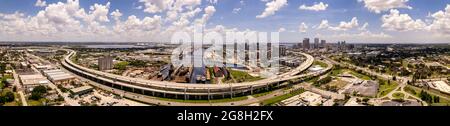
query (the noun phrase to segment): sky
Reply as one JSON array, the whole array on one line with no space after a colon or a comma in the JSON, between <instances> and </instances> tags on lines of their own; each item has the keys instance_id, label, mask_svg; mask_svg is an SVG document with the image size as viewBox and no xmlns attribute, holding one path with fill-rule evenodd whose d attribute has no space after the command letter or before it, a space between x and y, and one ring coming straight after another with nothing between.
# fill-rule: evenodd
<instances>
[{"instance_id":1,"label":"sky","mask_svg":"<svg viewBox=\"0 0 450 126\"><path fill-rule=\"evenodd\" d=\"M332 43L339 41L346 41L350 43L450 43L450 0L0 0L0 41L64 41L77 42L168 42L174 33L181 31L192 32L196 26L204 26L207 32L217 32L223 34L227 32L280 32L280 42L300 42L304 38L320 38Z\"/></svg>"}]
</instances>

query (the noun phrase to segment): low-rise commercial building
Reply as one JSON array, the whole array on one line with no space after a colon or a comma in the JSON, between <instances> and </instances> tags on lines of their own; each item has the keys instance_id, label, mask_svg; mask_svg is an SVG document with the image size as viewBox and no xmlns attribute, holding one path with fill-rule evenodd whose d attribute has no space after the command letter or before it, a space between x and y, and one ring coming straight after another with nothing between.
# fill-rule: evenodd
<instances>
[{"instance_id":1,"label":"low-rise commercial building","mask_svg":"<svg viewBox=\"0 0 450 126\"><path fill-rule=\"evenodd\" d=\"M79 95L77 96L81 95L86 94L93 91L94 88L91 86L81 86L83 87L74 88L70 90L70 93L73 95Z\"/></svg>"},{"instance_id":2,"label":"low-rise commercial building","mask_svg":"<svg viewBox=\"0 0 450 126\"><path fill-rule=\"evenodd\" d=\"M49 83L48 79L43 76L40 74L32 74L30 75L19 75L20 81L25 88L31 88L41 85L47 85Z\"/></svg>"},{"instance_id":3,"label":"low-rise commercial building","mask_svg":"<svg viewBox=\"0 0 450 126\"><path fill-rule=\"evenodd\" d=\"M282 101L281 104L287 106L318 106L323 104L326 99L324 99L321 95L308 91L306 91L299 95L294 96L288 99Z\"/></svg>"},{"instance_id":4,"label":"low-rise commercial building","mask_svg":"<svg viewBox=\"0 0 450 126\"><path fill-rule=\"evenodd\" d=\"M444 81L435 81L431 82L428 82L427 85L432 88L440 91L445 93L449 93L450 95L450 86Z\"/></svg>"}]
</instances>

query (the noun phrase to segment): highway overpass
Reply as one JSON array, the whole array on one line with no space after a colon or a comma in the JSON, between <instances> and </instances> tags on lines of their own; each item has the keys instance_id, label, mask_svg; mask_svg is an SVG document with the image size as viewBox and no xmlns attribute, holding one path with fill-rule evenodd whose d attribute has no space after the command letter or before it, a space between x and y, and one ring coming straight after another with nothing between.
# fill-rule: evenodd
<instances>
[{"instance_id":1,"label":"highway overpass","mask_svg":"<svg viewBox=\"0 0 450 126\"><path fill-rule=\"evenodd\" d=\"M211 99L230 98L237 96L250 95L256 92L268 89L269 87L276 86L283 86L282 82L288 81L294 79L302 79L306 77L321 75L322 73L331 69L331 67L319 72L297 75L296 74L308 69L313 64L314 58L308 54L302 53L308 59L294 70L288 73L289 75L275 77L252 82L219 84L205 84L183 83L179 83L163 81L157 81L134 78L117 75L90 69L79 65L72 62L71 57L77 54L75 51L69 50L69 54L63 59L62 66L74 73L78 75L97 82L111 87L136 93L158 97L174 98L181 99Z\"/></svg>"}]
</instances>

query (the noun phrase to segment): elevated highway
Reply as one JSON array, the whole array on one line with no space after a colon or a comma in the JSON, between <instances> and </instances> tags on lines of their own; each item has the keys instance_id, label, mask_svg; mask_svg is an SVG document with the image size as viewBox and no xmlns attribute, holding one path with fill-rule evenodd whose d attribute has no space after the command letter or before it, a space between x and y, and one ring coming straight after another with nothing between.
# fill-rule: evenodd
<instances>
[{"instance_id":1,"label":"elevated highway","mask_svg":"<svg viewBox=\"0 0 450 126\"><path fill-rule=\"evenodd\" d=\"M76 55L76 51L68 50L70 53L63 59L62 66L74 73L78 75L108 86L119 89L141 94L160 97L180 98L189 99L213 99L229 97L233 97L237 95L249 95L262 90L267 89L272 86L279 86L283 84L282 82L288 81L294 79L302 79L306 77L321 75L322 71L299 75L295 75L309 68L313 64L314 58L308 54L302 53L308 59L294 70L285 75L257 81L240 83L216 84L206 84L184 83L179 83L163 81L155 81L129 77L112 74L91 69L84 67L72 62L71 57Z\"/></svg>"}]
</instances>

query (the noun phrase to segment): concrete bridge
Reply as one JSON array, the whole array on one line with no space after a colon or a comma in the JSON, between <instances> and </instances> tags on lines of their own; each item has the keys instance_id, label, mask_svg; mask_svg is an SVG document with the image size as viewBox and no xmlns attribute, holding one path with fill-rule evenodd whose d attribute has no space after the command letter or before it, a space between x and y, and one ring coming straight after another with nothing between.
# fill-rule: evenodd
<instances>
[{"instance_id":1,"label":"concrete bridge","mask_svg":"<svg viewBox=\"0 0 450 126\"><path fill-rule=\"evenodd\" d=\"M251 82L219 84L206 84L184 83L179 83L163 81L157 81L134 78L117 75L90 69L79 65L72 62L71 57L77 54L75 51L69 50L68 56L66 56L62 62L62 66L68 70L78 75L99 83L111 87L135 93L152 96L159 97L183 99L212 99L231 98L237 96L241 96L250 95L268 89L273 86L282 86L287 83L282 83L294 79L302 79L313 76L317 76L331 68L331 67L319 72L298 75L297 74L308 69L313 63L314 59L310 54L300 53L308 59L294 70L289 72L288 76L278 76L257 81Z\"/></svg>"}]
</instances>

